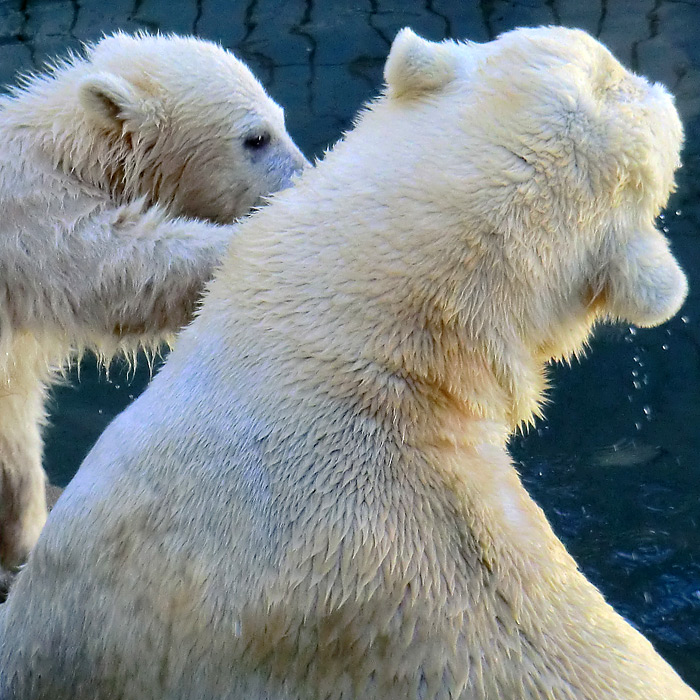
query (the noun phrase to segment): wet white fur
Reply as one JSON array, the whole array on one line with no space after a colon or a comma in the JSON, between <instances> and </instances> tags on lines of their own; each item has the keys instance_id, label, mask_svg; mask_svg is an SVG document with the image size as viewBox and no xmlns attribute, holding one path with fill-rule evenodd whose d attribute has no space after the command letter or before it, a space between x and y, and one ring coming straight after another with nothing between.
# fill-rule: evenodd
<instances>
[{"instance_id":1,"label":"wet white fur","mask_svg":"<svg viewBox=\"0 0 700 700\"><path fill-rule=\"evenodd\" d=\"M37 547L0 614L0 699L71 700L118 698L224 699L692 700L697 698L638 632L613 611L581 573L521 484L506 449L508 435L540 409L548 360L578 352L598 318L619 318L634 324L658 324L679 310L687 282L653 220L672 188L681 140L681 126L669 94L624 70L602 45L580 31L552 28L514 31L489 44L431 44L404 30L397 38L386 66L387 90L322 164L242 225L198 315L147 392L108 428L55 508Z\"/></svg>"},{"instance_id":2,"label":"wet white fur","mask_svg":"<svg viewBox=\"0 0 700 700\"><path fill-rule=\"evenodd\" d=\"M47 387L75 354L91 348L107 361L120 351L133 353L140 345L153 348L189 320L201 289L221 258L234 229L176 216L197 217L223 223L247 213L265 194L282 188L305 161L285 131L282 110L267 95L244 64L218 46L194 39L116 34L46 73L32 78L0 102L0 438L0 564L20 564L35 541L46 518L41 432ZM273 137L266 148L251 155L243 143L248 135L268 132Z\"/></svg>"}]
</instances>

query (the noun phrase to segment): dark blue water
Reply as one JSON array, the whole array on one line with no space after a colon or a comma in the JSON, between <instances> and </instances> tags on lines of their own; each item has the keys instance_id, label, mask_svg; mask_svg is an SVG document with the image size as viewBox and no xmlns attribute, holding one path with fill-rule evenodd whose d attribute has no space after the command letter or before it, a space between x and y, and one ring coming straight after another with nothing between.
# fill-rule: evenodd
<instances>
[{"instance_id":1,"label":"dark blue water","mask_svg":"<svg viewBox=\"0 0 700 700\"><path fill-rule=\"evenodd\" d=\"M599 37L629 67L667 85L674 92L686 127L687 139L678 189L662 222L691 281L691 295L679 317L660 329L602 328L586 360L574 367L553 367L554 387L546 419L527 435L514 438L511 445L525 483L585 571L617 609L641 629L694 687L700 689L700 322L700 256L697 242L700 220L700 3L694 0L481 0L305 1L167 0L17 0L0 3L0 83L11 83L16 71L39 67L45 58L97 37L104 31L145 29L191 33L217 40L248 62L276 100L286 107L289 131L309 157L318 156L348 127L358 107L380 88L382 68L392 37L405 24L431 39L450 37L483 41L518 25L557 24L580 27ZM66 484L102 428L149 380L144 362L131 382L117 364L106 381L90 362L83 363L81 384L57 389L47 439L46 463L53 481Z\"/></svg>"}]
</instances>

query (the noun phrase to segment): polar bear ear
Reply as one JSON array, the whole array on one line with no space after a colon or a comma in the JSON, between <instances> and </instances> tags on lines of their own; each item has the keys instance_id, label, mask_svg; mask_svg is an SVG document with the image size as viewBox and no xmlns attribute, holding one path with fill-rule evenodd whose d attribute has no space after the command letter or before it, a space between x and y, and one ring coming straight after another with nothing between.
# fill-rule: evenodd
<instances>
[{"instance_id":1,"label":"polar bear ear","mask_svg":"<svg viewBox=\"0 0 700 700\"><path fill-rule=\"evenodd\" d=\"M641 326L654 326L665 322L678 312L684 301L688 290L687 278L670 251L667 241L660 232L654 229L633 236L616 258L609 262L603 276L601 297L606 314L615 319Z\"/></svg>"},{"instance_id":2,"label":"polar bear ear","mask_svg":"<svg viewBox=\"0 0 700 700\"><path fill-rule=\"evenodd\" d=\"M410 28L404 28L397 35L392 45L384 70L384 76L389 97L394 98L410 97L439 89L451 81L456 76L456 57L454 51L454 46L451 42L441 43L430 42L418 36Z\"/></svg>"},{"instance_id":3,"label":"polar bear ear","mask_svg":"<svg viewBox=\"0 0 700 700\"><path fill-rule=\"evenodd\" d=\"M121 132L125 129L131 131L142 127L149 119L149 114L154 111L148 107L148 101L143 99L131 85L121 77L107 73L100 73L86 77L82 82L79 88L79 100L89 119L108 130Z\"/></svg>"}]
</instances>

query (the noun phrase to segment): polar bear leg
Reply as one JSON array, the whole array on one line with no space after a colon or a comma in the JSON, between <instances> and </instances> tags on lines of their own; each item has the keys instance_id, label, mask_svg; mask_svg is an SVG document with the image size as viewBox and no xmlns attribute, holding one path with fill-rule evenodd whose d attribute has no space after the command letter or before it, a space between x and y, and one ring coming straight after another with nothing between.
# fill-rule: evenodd
<instances>
[{"instance_id":1,"label":"polar bear leg","mask_svg":"<svg viewBox=\"0 0 700 700\"><path fill-rule=\"evenodd\" d=\"M136 203L121 207L64 240L61 259L35 257L17 269L18 286L9 297L13 305L5 311L10 318L21 319L25 326L61 328L55 339L50 333L36 338L27 332L17 332L10 343L7 366L0 368L0 567L13 568L23 563L36 541L46 519L45 475L42 469L41 427L45 421L45 388L51 377L50 366L60 365L72 352L59 337L82 338L78 346L95 348L108 359L126 342L131 348L140 342L155 344L181 328L190 319L205 282L210 278L235 229L187 219L170 219L161 210ZM52 292L43 296L23 294L37 280L44 280L42 288ZM55 278L46 277L53 270Z\"/></svg>"},{"instance_id":2,"label":"polar bear leg","mask_svg":"<svg viewBox=\"0 0 700 700\"><path fill-rule=\"evenodd\" d=\"M153 345L179 329L190 320L205 283L211 278L236 230L234 226L221 226L194 220L170 218L162 209L140 200L99 214L81 223L55 243L55 248L43 250L39 241L35 246L37 253L30 258L19 255L5 313L18 330L37 329L37 357L46 356L50 364L60 364L76 350L92 349L110 356L125 346L120 341L131 341L131 349L139 342ZM28 361L12 347L10 355L17 368ZM46 366L37 366L40 377Z\"/></svg>"},{"instance_id":3,"label":"polar bear leg","mask_svg":"<svg viewBox=\"0 0 700 700\"><path fill-rule=\"evenodd\" d=\"M30 372L24 372L24 377L13 371L11 376L6 376L0 395L0 567L13 568L23 563L34 545L45 522L47 514L45 476L41 465L42 457L42 442L40 429L45 417L44 402L45 389L40 379Z\"/></svg>"}]
</instances>

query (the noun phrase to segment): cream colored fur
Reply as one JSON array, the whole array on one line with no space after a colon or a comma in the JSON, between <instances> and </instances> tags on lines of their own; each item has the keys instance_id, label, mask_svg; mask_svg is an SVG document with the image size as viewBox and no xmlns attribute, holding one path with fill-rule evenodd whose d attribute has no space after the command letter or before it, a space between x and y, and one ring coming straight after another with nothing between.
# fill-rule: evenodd
<instances>
[{"instance_id":1,"label":"cream colored fur","mask_svg":"<svg viewBox=\"0 0 700 700\"><path fill-rule=\"evenodd\" d=\"M681 141L681 126L669 94L624 70L603 46L580 31L554 28L514 31L487 45L425 42L406 30L398 35L387 64L387 92L361 116L354 131L316 168L242 226L197 318L187 330L150 388L107 429L52 512L43 534L0 615L2 700L142 698L260 700L429 700L698 700L639 633L613 611L581 573L521 484L505 446L510 433L540 410L547 361L579 351L597 319L618 318L637 324L657 324L677 312L686 292L685 278L653 222L671 190Z\"/></svg>"},{"instance_id":2,"label":"cream colored fur","mask_svg":"<svg viewBox=\"0 0 700 700\"><path fill-rule=\"evenodd\" d=\"M115 35L35 78L0 101L0 449L0 563L11 567L24 561L46 518L41 430L45 417L45 390L69 360L87 348L96 351L106 362L119 351L134 353L139 345L154 346L190 319L200 291L221 258L234 229L179 217L190 216L224 223L248 212L266 194L286 186L305 161L285 131L283 114L244 65L218 46L194 39ZM268 134L268 144L251 148L248 139Z\"/></svg>"}]
</instances>

